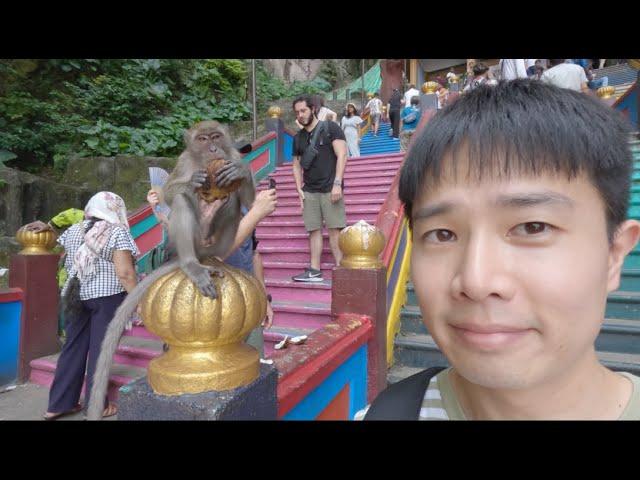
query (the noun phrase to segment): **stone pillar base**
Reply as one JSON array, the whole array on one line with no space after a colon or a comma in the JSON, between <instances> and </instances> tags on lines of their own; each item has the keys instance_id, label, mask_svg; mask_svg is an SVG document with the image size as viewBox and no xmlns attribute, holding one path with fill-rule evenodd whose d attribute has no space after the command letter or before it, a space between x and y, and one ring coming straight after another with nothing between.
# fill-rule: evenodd
<instances>
[{"instance_id":1,"label":"stone pillar base","mask_svg":"<svg viewBox=\"0 0 640 480\"><path fill-rule=\"evenodd\" d=\"M121 388L119 393L118 410L118 420L277 420L277 371L274 366L261 364L259 377L249 385L226 391L209 391L204 393L169 396L155 394L149 384L145 376Z\"/></svg>"}]
</instances>

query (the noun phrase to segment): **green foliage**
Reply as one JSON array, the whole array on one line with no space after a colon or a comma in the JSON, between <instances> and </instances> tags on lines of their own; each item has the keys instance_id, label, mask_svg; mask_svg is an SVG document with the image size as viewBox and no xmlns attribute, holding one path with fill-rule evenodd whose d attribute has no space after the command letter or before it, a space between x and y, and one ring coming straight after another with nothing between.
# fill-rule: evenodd
<instances>
[{"instance_id":1,"label":"green foliage","mask_svg":"<svg viewBox=\"0 0 640 480\"><path fill-rule=\"evenodd\" d=\"M69 159L75 156L111 156L119 154L129 155L176 156L183 148L183 131L198 121L212 119L227 123L251 119L251 104L248 94L251 81L249 60L217 59L0 59L0 166L4 163L34 172L51 167L59 173L64 170ZM257 60L257 95L258 111L264 112L273 101L306 93L315 94L330 90L332 77L329 73L307 82L295 82L289 85L267 73Z\"/></svg>"},{"instance_id":2,"label":"green foliage","mask_svg":"<svg viewBox=\"0 0 640 480\"><path fill-rule=\"evenodd\" d=\"M257 107L259 111L264 110L269 106L270 102L286 97L293 98L302 94L319 94L331 89L331 84L326 80L320 76L312 80L303 82L295 81L288 85L282 80L269 74L264 68L260 62L257 62L256 68L257 100Z\"/></svg>"},{"instance_id":3,"label":"green foliage","mask_svg":"<svg viewBox=\"0 0 640 480\"><path fill-rule=\"evenodd\" d=\"M62 170L71 156L110 156L118 154L137 155L174 156L183 149L182 137L184 130L197 121L208 119L230 122L249 119L251 108L246 99L247 68L244 61L227 59L192 60L146 59L111 60L107 59L50 59L46 60L0 60L0 161L11 161L28 170L51 164L58 170Z\"/></svg>"}]
</instances>

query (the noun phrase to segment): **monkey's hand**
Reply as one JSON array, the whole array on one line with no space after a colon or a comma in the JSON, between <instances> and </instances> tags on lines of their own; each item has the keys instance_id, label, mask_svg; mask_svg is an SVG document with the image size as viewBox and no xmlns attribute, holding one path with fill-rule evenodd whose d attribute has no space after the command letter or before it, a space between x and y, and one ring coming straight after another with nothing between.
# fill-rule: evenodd
<instances>
[{"instance_id":1,"label":"monkey's hand","mask_svg":"<svg viewBox=\"0 0 640 480\"><path fill-rule=\"evenodd\" d=\"M217 299L217 294L214 283L211 278L212 275L216 275L220 277L224 276L223 271L216 267L202 265L196 262L189 262L181 264L181 268L186 275L190 278L202 294L213 299Z\"/></svg>"},{"instance_id":2,"label":"monkey's hand","mask_svg":"<svg viewBox=\"0 0 640 480\"><path fill-rule=\"evenodd\" d=\"M229 185L236 180L248 178L251 174L249 169L238 161L234 162L227 161L216 173L216 182L218 187L223 188Z\"/></svg>"},{"instance_id":3,"label":"monkey's hand","mask_svg":"<svg viewBox=\"0 0 640 480\"><path fill-rule=\"evenodd\" d=\"M190 182L194 190L198 188L202 187L205 182L207 177L207 173L206 169L199 169L201 170L196 170L192 175Z\"/></svg>"}]
</instances>

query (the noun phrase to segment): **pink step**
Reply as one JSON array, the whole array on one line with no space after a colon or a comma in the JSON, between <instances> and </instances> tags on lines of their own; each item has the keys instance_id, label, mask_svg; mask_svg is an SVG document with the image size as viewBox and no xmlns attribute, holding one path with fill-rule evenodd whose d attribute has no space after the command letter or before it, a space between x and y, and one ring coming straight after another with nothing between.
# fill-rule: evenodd
<instances>
[{"instance_id":1,"label":"pink step","mask_svg":"<svg viewBox=\"0 0 640 480\"><path fill-rule=\"evenodd\" d=\"M276 209L268 218L274 218L285 217L293 220L297 218L289 218L292 217L300 217L301 213L301 208L299 204L295 206L282 206L278 205ZM371 205L350 205L346 206L346 212L347 216L371 214L375 214L377 215L380 209L380 204L375 204Z\"/></svg>"},{"instance_id":2,"label":"pink step","mask_svg":"<svg viewBox=\"0 0 640 480\"><path fill-rule=\"evenodd\" d=\"M309 262L289 262L271 261L263 262L266 280L267 279L275 278L274 279L286 278L288 279L303 272L305 268L309 268ZM332 271L334 267L334 263L321 263L320 267L324 280L332 280Z\"/></svg>"},{"instance_id":3,"label":"pink step","mask_svg":"<svg viewBox=\"0 0 640 480\"><path fill-rule=\"evenodd\" d=\"M346 199L357 199L386 198L390 188L391 182L375 187L366 186L364 187L354 187L347 189L345 186L344 194ZM294 185L288 185L281 188L277 187L278 201L285 199L298 199L298 194ZM258 190L263 190L262 188L258 188ZM366 194L363 198L362 194Z\"/></svg>"},{"instance_id":4,"label":"pink step","mask_svg":"<svg viewBox=\"0 0 640 480\"><path fill-rule=\"evenodd\" d=\"M149 361L157 357L162 354L163 341L159 340L153 340L145 337L127 336L123 336L121 340L113 362L122 364L135 366L143 368L147 368Z\"/></svg>"},{"instance_id":5,"label":"pink step","mask_svg":"<svg viewBox=\"0 0 640 480\"><path fill-rule=\"evenodd\" d=\"M367 173L373 175L379 172L389 173L390 172L394 174L397 172L400 167L400 162L396 162L398 163L371 165L364 164L354 165L348 165L345 171L345 175ZM280 179L293 178L293 169L282 171L277 171L271 174L270 176L275 178L279 184Z\"/></svg>"},{"instance_id":6,"label":"pink step","mask_svg":"<svg viewBox=\"0 0 640 480\"><path fill-rule=\"evenodd\" d=\"M285 236L274 234L263 234L258 237L259 242L259 246L270 247L290 246L303 247L309 245L309 235L306 233L290 233ZM328 233L323 234L323 248L330 248Z\"/></svg>"},{"instance_id":7,"label":"pink step","mask_svg":"<svg viewBox=\"0 0 640 480\"><path fill-rule=\"evenodd\" d=\"M368 198L354 198L350 195L346 195L344 202L347 207L353 206L374 205L381 206L386 198L386 194L375 196L372 195ZM294 198L284 197L278 194L278 200L277 209L284 207L295 207L300 208L300 202L298 196Z\"/></svg>"},{"instance_id":8,"label":"pink step","mask_svg":"<svg viewBox=\"0 0 640 480\"><path fill-rule=\"evenodd\" d=\"M314 330L323 326L331 320L331 307L329 303L314 303L294 301L274 301L272 305L274 312L274 326L286 328L305 328Z\"/></svg>"},{"instance_id":9,"label":"pink step","mask_svg":"<svg viewBox=\"0 0 640 480\"><path fill-rule=\"evenodd\" d=\"M345 186L351 184L352 184L358 180L374 178L391 178L396 177L397 169L391 169L389 170L384 170L372 172L370 171L361 171L351 172L347 170L344 175L345 182ZM278 187L282 185L295 182L293 173L290 175L282 174L278 176L274 175Z\"/></svg>"},{"instance_id":10,"label":"pink step","mask_svg":"<svg viewBox=\"0 0 640 480\"><path fill-rule=\"evenodd\" d=\"M260 222L257 227L259 235L261 227L275 226L280 227L301 227L301 230L278 230L282 233L296 232L299 233L305 232L302 214L300 214L296 217L292 215L290 219L286 219L289 217L277 217L271 216L267 217ZM377 213L354 214L346 213L347 221L347 227L354 224L361 220L365 221L372 225L375 223L377 217ZM278 233L273 231L268 232L264 233Z\"/></svg>"},{"instance_id":11,"label":"pink step","mask_svg":"<svg viewBox=\"0 0 640 480\"><path fill-rule=\"evenodd\" d=\"M258 245L258 250L260 253L263 262L294 262L309 263L310 259L310 254L309 247L262 247L262 245ZM333 256L330 249L323 249L320 259L321 263L333 263L334 261Z\"/></svg>"},{"instance_id":12,"label":"pink step","mask_svg":"<svg viewBox=\"0 0 640 480\"><path fill-rule=\"evenodd\" d=\"M116 364L112 365L108 388L108 396L111 401L117 401L118 393L118 389L136 379L146 375L146 369L129 365ZM50 387L53 382L58 354L38 359L32 361L30 364L32 368L30 376L30 382L43 386ZM86 381L83 385L81 396L84 396L86 389Z\"/></svg>"},{"instance_id":13,"label":"pink step","mask_svg":"<svg viewBox=\"0 0 640 480\"><path fill-rule=\"evenodd\" d=\"M267 277L265 281L268 292L273 296L274 301L302 301L314 303L331 303L331 282L326 280L322 282L312 282L308 283L302 282L297 282L290 279L280 279Z\"/></svg>"},{"instance_id":14,"label":"pink step","mask_svg":"<svg viewBox=\"0 0 640 480\"><path fill-rule=\"evenodd\" d=\"M387 153L382 154L370 155L353 158L349 158L347 161L347 168L354 166L365 165L369 166L376 165L401 164L404 158L404 153L397 153L393 154ZM292 163L288 163L277 167L276 172L289 171L292 169Z\"/></svg>"},{"instance_id":15,"label":"pink step","mask_svg":"<svg viewBox=\"0 0 640 480\"><path fill-rule=\"evenodd\" d=\"M346 178L344 183L345 185L344 194L352 193L354 188L364 187L387 187L383 192L388 192L390 186L393 180L393 176L370 176L359 178ZM293 178L291 181L277 183L277 191L296 191L296 187ZM265 186L257 189L260 190L264 190ZM367 188L367 192L371 192L371 188Z\"/></svg>"},{"instance_id":16,"label":"pink step","mask_svg":"<svg viewBox=\"0 0 640 480\"><path fill-rule=\"evenodd\" d=\"M123 336L140 337L152 340L159 340L161 339L149 331L143 326L133 326L132 330L126 330L123 332Z\"/></svg>"}]
</instances>

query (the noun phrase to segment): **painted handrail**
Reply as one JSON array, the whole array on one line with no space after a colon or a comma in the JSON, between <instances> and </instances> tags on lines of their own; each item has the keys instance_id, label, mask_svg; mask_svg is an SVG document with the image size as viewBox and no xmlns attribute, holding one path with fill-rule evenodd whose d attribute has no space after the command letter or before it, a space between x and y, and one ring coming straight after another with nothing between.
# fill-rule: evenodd
<instances>
[{"instance_id":1,"label":"painted handrail","mask_svg":"<svg viewBox=\"0 0 640 480\"><path fill-rule=\"evenodd\" d=\"M627 91L612 104L612 108L620 111L627 116L637 130L640 126L639 110L640 108L640 72L638 72L638 77L633 85L631 85Z\"/></svg>"},{"instance_id":2,"label":"painted handrail","mask_svg":"<svg viewBox=\"0 0 640 480\"><path fill-rule=\"evenodd\" d=\"M350 390L346 396L349 407L348 418L353 418L354 413L366 405L367 366L366 361L366 344L373 334L371 319L366 316L344 314L340 316L333 322L311 333L304 345L295 345L283 350L274 352L271 357L279 373L277 390L278 404L278 419L316 419L323 416L335 401L341 402L339 393L348 385ZM333 408L339 408L334 403Z\"/></svg>"},{"instance_id":3,"label":"painted handrail","mask_svg":"<svg viewBox=\"0 0 640 480\"><path fill-rule=\"evenodd\" d=\"M400 331L401 308L406 302L406 284L410 274L411 232L404 214L404 206L398 196L398 191L401 169L399 169L395 177L385 200L376 220L376 225L385 235L386 243L382 255L382 260L387 270L387 363L390 367L393 362L393 348L395 335ZM435 114L434 109L424 112L413 136L409 148L410 148L418 133Z\"/></svg>"}]
</instances>

